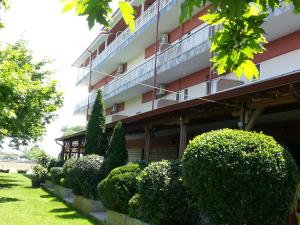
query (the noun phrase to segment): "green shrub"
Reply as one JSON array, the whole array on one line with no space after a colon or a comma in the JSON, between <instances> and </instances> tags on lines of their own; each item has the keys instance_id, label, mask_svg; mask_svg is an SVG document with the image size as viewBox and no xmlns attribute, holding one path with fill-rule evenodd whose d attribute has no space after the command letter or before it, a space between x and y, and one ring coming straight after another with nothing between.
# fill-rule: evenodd
<instances>
[{"instance_id":1,"label":"green shrub","mask_svg":"<svg viewBox=\"0 0 300 225\"><path fill-rule=\"evenodd\" d=\"M61 167L53 167L50 169L50 173L51 181L56 184L60 184L61 177L62 179L63 177L63 168Z\"/></svg>"},{"instance_id":2,"label":"green shrub","mask_svg":"<svg viewBox=\"0 0 300 225\"><path fill-rule=\"evenodd\" d=\"M48 165L50 161L50 157L45 153L43 154L41 154L38 158L38 164L39 164L45 168L47 168Z\"/></svg>"},{"instance_id":3,"label":"green shrub","mask_svg":"<svg viewBox=\"0 0 300 225\"><path fill-rule=\"evenodd\" d=\"M64 163L62 160L54 158L50 158L47 164L47 168L48 172L49 172L51 168L56 167L61 167L65 164Z\"/></svg>"},{"instance_id":4,"label":"green shrub","mask_svg":"<svg viewBox=\"0 0 300 225\"><path fill-rule=\"evenodd\" d=\"M129 208L129 212L131 216L141 219L151 224L160 225L172 225L176 224L185 225L194 225L199 224L200 216L198 212L193 206L193 202L190 194L183 184L182 179L182 167L180 161L163 161L152 163L142 171L139 178L138 193L130 201Z\"/></svg>"},{"instance_id":5,"label":"green shrub","mask_svg":"<svg viewBox=\"0 0 300 225\"><path fill-rule=\"evenodd\" d=\"M196 137L189 144L186 150L183 158L184 174L184 179L186 184L192 191L195 196L198 196L199 205L203 212L207 214L212 224L245 225L278 225L285 224L286 219L295 195L296 187L299 182L297 168L296 164L288 152L281 147L272 137L259 133L236 130L225 129L223 130L209 132Z\"/></svg>"},{"instance_id":6,"label":"green shrub","mask_svg":"<svg viewBox=\"0 0 300 225\"><path fill-rule=\"evenodd\" d=\"M37 165L33 167L33 173L31 179L32 177L32 186L34 187L38 187L40 184L45 182L47 175L47 169L41 165L39 164L37 164Z\"/></svg>"},{"instance_id":7,"label":"green shrub","mask_svg":"<svg viewBox=\"0 0 300 225\"><path fill-rule=\"evenodd\" d=\"M82 195L89 199L97 199L97 188L98 182L104 178L102 167L103 161L103 157L96 155L90 155L79 158L72 169L70 169L67 175L70 185L75 195Z\"/></svg>"},{"instance_id":8,"label":"green shrub","mask_svg":"<svg viewBox=\"0 0 300 225\"><path fill-rule=\"evenodd\" d=\"M86 155L93 154L97 154L103 156L105 156L107 150L108 144L108 140L105 131L106 127L105 126L105 110L101 90L98 90L95 102L93 105L91 117L88 122L86 134L85 150L84 154Z\"/></svg>"},{"instance_id":9,"label":"green shrub","mask_svg":"<svg viewBox=\"0 0 300 225\"><path fill-rule=\"evenodd\" d=\"M128 160L128 153L126 148L125 131L124 127L123 127L121 122L118 122L113 131L113 133L109 142L109 147L107 153L107 157L105 158L104 165L106 173L107 176L113 169L121 166L126 165L126 164Z\"/></svg>"},{"instance_id":10,"label":"green shrub","mask_svg":"<svg viewBox=\"0 0 300 225\"><path fill-rule=\"evenodd\" d=\"M66 161L63 166L63 170L64 182L63 181L62 185L69 188L71 187L71 183L70 179L72 179L70 175L69 174L71 169L74 167L77 160L78 159L72 158L71 158L67 160Z\"/></svg>"},{"instance_id":11,"label":"green shrub","mask_svg":"<svg viewBox=\"0 0 300 225\"><path fill-rule=\"evenodd\" d=\"M106 178L99 183L98 188L98 194L102 202L106 208L116 211L121 213L128 214L128 202L136 192L137 186L137 181L138 183L137 177L141 172L143 168L139 164L135 163L129 163L129 164L114 169L110 173Z\"/></svg>"}]
</instances>

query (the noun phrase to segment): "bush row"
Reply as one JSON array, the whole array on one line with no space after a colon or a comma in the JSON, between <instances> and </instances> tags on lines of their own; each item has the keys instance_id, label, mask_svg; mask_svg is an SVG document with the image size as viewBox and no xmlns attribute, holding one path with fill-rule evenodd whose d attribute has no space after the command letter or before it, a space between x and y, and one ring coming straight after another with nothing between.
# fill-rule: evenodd
<instances>
[{"instance_id":1,"label":"bush row","mask_svg":"<svg viewBox=\"0 0 300 225\"><path fill-rule=\"evenodd\" d=\"M226 129L222 130L209 132L198 136L191 141L186 149L182 160L154 162L148 165L144 162L131 163L108 171L103 157L96 155L85 156L76 161L71 159L65 162L62 168L55 167L49 170L53 181L58 182L63 177L63 184L71 187L74 193L93 199L99 198L107 208L122 213L127 213L132 216L154 225L203 225L208 223L216 225L250 225L254 224L267 225L280 225L284 223L294 200L296 189L299 182L298 172L296 164L288 152L271 137L260 133L249 132ZM120 165L125 164L123 157Z\"/></svg>"}]
</instances>

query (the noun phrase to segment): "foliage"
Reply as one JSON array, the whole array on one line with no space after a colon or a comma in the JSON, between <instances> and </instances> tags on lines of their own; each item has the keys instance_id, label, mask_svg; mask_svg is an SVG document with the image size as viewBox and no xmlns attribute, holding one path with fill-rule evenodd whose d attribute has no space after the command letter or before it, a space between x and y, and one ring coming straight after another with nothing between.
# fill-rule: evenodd
<instances>
[{"instance_id":1,"label":"foliage","mask_svg":"<svg viewBox=\"0 0 300 225\"><path fill-rule=\"evenodd\" d=\"M97 22L104 25L105 26L109 26L110 14L112 11L109 5L112 1L113 0L87 0L83 1L79 0L61 0L61 1L64 5L63 12L67 12L71 10L75 10L77 15L82 16L87 16L87 19L89 27L91 28L94 26L95 22Z\"/></svg>"},{"instance_id":2,"label":"foliage","mask_svg":"<svg viewBox=\"0 0 300 225\"><path fill-rule=\"evenodd\" d=\"M299 181L297 168L296 164L288 152L271 137L260 133L249 132L237 130L223 129L224 130L212 131L198 136L191 141L188 146L183 157L184 179L186 185L190 188L194 195L198 197L199 205L203 212L207 214L213 224L243 225L258 224L263 225L278 224L276 225L285 224L286 219L295 195L297 185Z\"/></svg>"},{"instance_id":3,"label":"foliage","mask_svg":"<svg viewBox=\"0 0 300 225\"><path fill-rule=\"evenodd\" d=\"M9 9L9 4L7 0L0 0L0 9L1 11ZM0 19L0 29L4 28L4 25L1 21L1 17Z\"/></svg>"},{"instance_id":4,"label":"foliage","mask_svg":"<svg viewBox=\"0 0 300 225\"><path fill-rule=\"evenodd\" d=\"M264 52L265 50L262 44L267 43L264 37L265 31L260 26L269 14L269 10L274 11L276 7L282 7L282 0L255 0L251 1L231 0L184 0L181 6L181 14L179 19L181 23L186 19L191 18L194 8L203 8L207 3L211 3L211 7L207 15L200 18L209 24L214 25L221 25L224 27L215 32L212 38L212 44L211 51L218 53L211 59L217 69L219 75L223 74L228 71L233 72L239 77L243 74L249 79L254 77L258 77L258 71L252 60L255 54ZM107 14L111 12L107 0L96 1L99 5L92 4L94 0L83 1L75 0L68 0L72 2L72 8L81 9L83 13L76 12L79 15L88 15L89 26L93 27L95 20L106 26L109 24ZM127 1L119 2L119 7L125 22L128 24L131 31L135 31L134 22L134 10ZM300 13L300 0L284 0L285 4L293 4L295 8L295 13ZM96 10L105 10L106 19L102 14L96 14ZM101 5L102 2L108 9ZM96 6L92 9L90 6Z\"/></svg>"},{"instance_id":5,"label":"foliage","mask_svg":"<svg viewBox=\"0 0 300 225\"><path fill-rule=\"evenodd\" d=\"M113 169L127 164L128 158L128 153L126 148L125 131L124 127L123 127L121 122L119 121L115 127L112 134L111 138L109 142L109 147L107 152L107 156L104 162L105 172L107 176Z\"/></svg>"},{"instance_id":6,"label":"foliage","mask_svg":"<svg viewBox=\"0 0 300 225\"><path fill-rule=\"evenodd\" d=\"M130 163L126 165L116 168L109 173L108 177L101 181L98 186L98 193L99 197L106 208L116 211L121 213L128 214L128 202L133 196L136 192L138 180L136 179L141 172L143 168L139 164L135 163Z\"/></svg>"},{"instance_id":7,"label":"foliage","mask_svg":"<svg viewBox=\"0 0 300 225\"><path fill-rule=\"evenodd\" d=\"M47 168L48 172L49 172L51 168L56 167L62 167L64 165L64 161L60 160L62 159L50 158L47 164Z\"/></svg>"},{"instance_id":8,"label":"foliage","mask_svg":"<svg viewBox=\"0 0 300 225\"><path fill-rule=\"evenodd\" d=\"M31 141L37 141L44 133L46 129L46 125L50 123L55 117L55 111L62 106L62 95L57 88L57 82L50 79L50 72L43 68L49 63L45 60L36 62L34 61L32 53L28 50L24 41L19 41L12 45L8 45L4 48L0 50L0 141L7 137L11 138L11 146L17 147L22 144L27 144Z\"/></svg>"},{"instance_id":9,"label":"foliage","mask_svg":"<svg viewBox=\"0 0 300 225\"><path fill-rule=\"evenodd\" d=\"M73 158L68 159L65 163L64 162L63 169L64 180L62 184L62 185L66 187L71 187L71 185L70 176L68 175L73 167L75 166L77 159Z\"/></svg>"},{"instance_id":10,"label":"foliage","mask_svg":"<svg viewBox=\"0 0 300 225\"><path fill-rule=\"evenodd\" d=\"M183 184L182 177L182 166L180 161L168 161L164 160L164 161L152 163L143 170L139 178L138 195L133 197L129 205L129 212L131 216L140 218L145 221L151 224L162 225L172 225L176 224L187 225L194 225L199 224L200 216L193 204L191 196Z\"/></svg>"},{"instance_id":11,"label":"foliage","mask_svg":"<svg viewBox=\"0 0 300 225\"><path fill-rule=\"evenodd\" d=\"M38 161L38 165L39 164L44 167L47 168L48 168L49 163L51 159L49 155L47 155L44 151L44 155L43 153L40 157L39 155Z\"/></svg>"},{"instance_id":12,"label":"foliage","mask_svg":"<svg viewBox=\"0 0 300 225\"><path fill-rule=\"evenodd\" d=\"M39 185L40 183L44 183L46 179L47 175L47 169L41 165L39 164L37 164L37 165L33 167L33 172L32 176L33 186L36 186L33 184Z\"/></svg>"},{"instance_id":13,"label":"foliage","mask_svg":"<svg viewBox=\"0 0 300 225\"><path fill-rule=\"evenodd\" d=\"M105 133L105 117L104 112L105 114L103 99L101 90L98 90L94 105L93 106L91 117L88 122L87 129L85 147L85 155L92 154L97 154L103 156L105 156L107 149L107 137Z\"/></svg>"},{"instance_id":14,"label":"foliage","mask_svg":"<svg viewBox=\"0 0 300 225\"><path fill-rule=\"evenodd\" d=\"M24 157L27 159L32 160L37 160L41 157L47 153L43 152L45 151L43 150L37 146L34 146L24 153Z\"/></svg>"},{"instance_id":15,"label":"foliage","mask_svg":"<svg viewBox=\"0 0 300 225\"><path fill-rule=\"evenodd\" d=\"M86 127L84 126L76 126L68 127L70 126L65 126L61 128L61 132L63 133L62 136L66 136L82 131L84 131Z\"/></svg>"},{"instance_id":16,"label":"foliage","mask_svg":"<svg viewBox=\"0 0 300 225\"><path fill-rule=\"evenodd\" d=\"M63 177L63 168L61 167L53 167L50 169L50 173L51 181L56 184L60 184L60 181Z\"/></svg>"},{"instance_id":17,"label":"foliage","mask_svg":"<svg viewBox=\"0 0 300 225\"><path fill-rule=\"evenodd\" d=\"M77 160L73 168L70 169L68 174L67 175L67 179L69 179L71 187L75 195L82 195L87 198L90 199L97 199L97 188L98 182L102 180L103 178L102 165L103 161L103 157L96 155L90 155L79 158L78 160Z\"/></svg>"}]
</instances>

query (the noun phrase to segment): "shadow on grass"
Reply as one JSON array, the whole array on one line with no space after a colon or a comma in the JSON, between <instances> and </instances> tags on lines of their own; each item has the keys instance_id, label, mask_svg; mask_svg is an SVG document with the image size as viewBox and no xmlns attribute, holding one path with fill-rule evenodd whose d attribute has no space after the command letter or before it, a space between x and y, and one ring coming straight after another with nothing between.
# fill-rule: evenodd
<instances>
[{"instance_id":1,"label":"shadow on grass","mask_svg":"<svg viewBox=\"0 0 300 225\"><path fill-rule=\"evenodd\" d=\"M65 207L63 208L59 208L53 209L49 212L56 213L62 213L75 211L69 208Z\"/></svg>"},{"instance_id":2,"label":"shadow on grass","mask_svg":"<svg viewBox=\"0 0 300 225\"><path fill-rule=\"evenodd\" d=\"M0 197L0 204L3 203L11 202L22 201L20 199L16 198L2 197Z\"/></svg>"},{"instance_id":3,"label":"shadow on grass","mask_svg":"<svg viewBox=\"0 0 300 225\"><path fill-rule=\"evenodd\" d=\"M20 184L16 180L12 178L12 179L8 177L0 177L0 189L7 188L11 188L16 186L20 186Z\"/></svg>"}]
</instances>

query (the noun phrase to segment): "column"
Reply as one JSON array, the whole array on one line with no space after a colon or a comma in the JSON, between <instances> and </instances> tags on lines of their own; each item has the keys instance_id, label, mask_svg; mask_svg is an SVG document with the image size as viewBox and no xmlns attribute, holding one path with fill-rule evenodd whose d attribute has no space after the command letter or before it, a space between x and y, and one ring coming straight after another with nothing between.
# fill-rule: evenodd
<instances>
[{"instance_id":1,"label":"column","mask_svg":"<svg viewBox=\"0 0 300 225\"><path fill-rule=\"evenodd\" d=\"M182 116L180 116L180 136L179 153L179 158L182 158L184 152L187 145L187 125L185 124Z\"/></svg>"}]
</instances>

